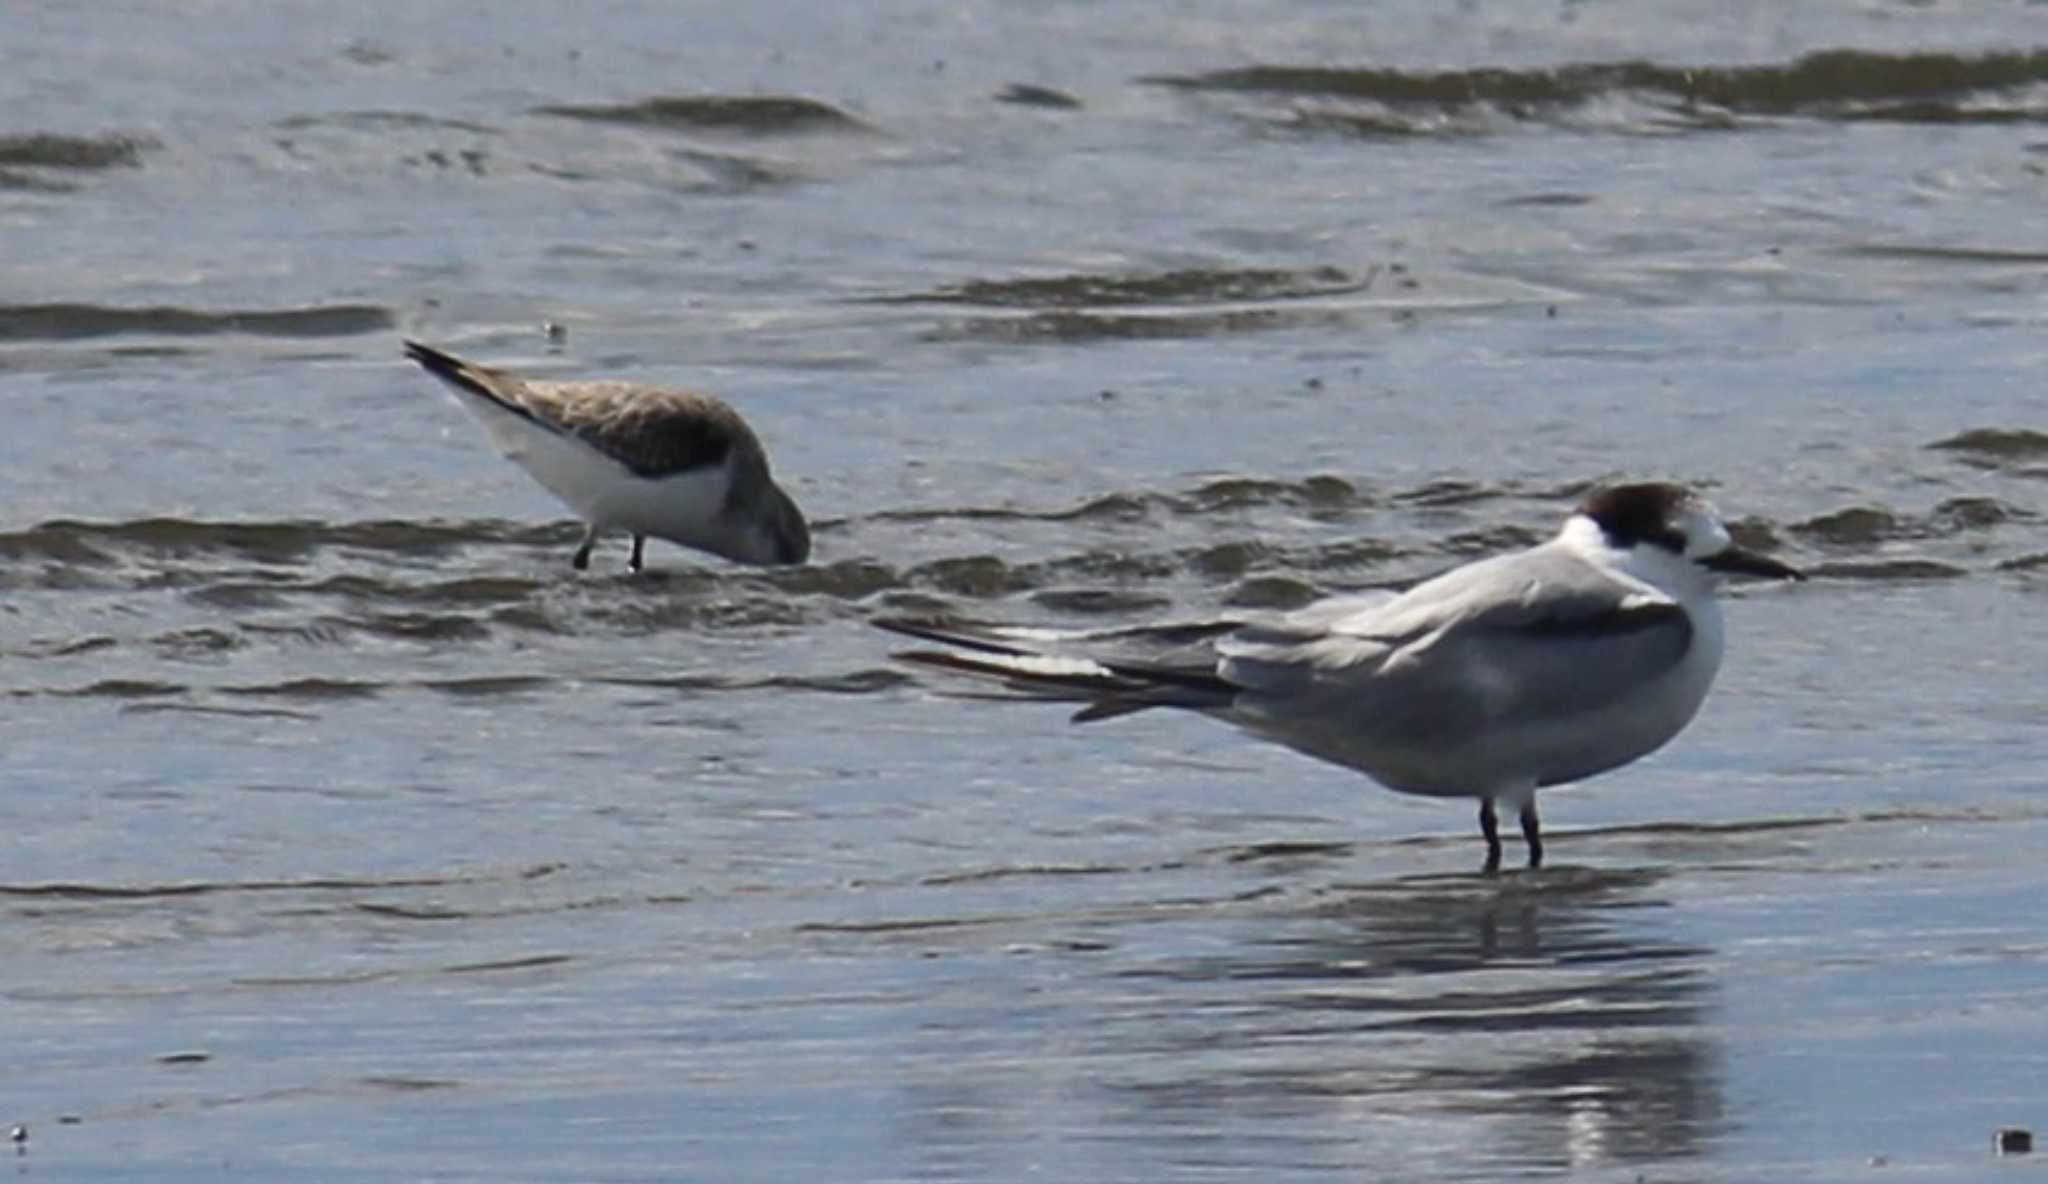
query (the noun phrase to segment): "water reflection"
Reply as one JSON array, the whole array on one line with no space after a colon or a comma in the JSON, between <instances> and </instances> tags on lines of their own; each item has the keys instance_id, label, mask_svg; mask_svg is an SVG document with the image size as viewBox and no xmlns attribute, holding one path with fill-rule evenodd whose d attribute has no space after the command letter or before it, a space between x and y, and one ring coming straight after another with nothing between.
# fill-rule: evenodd
<instances>
[{"instance_id":1,"label":"water reflection","mask_svg":"<svg viewBox=\"0 0 2048 1184\"><path fill-rule=\"evenodd\" d=\"M1164 1140L1176 1162L1242 1163L1274 1154L1275 1134L1299 1140L1290 1152L1326 1165L1385 1168L1387 1156L1429 1155L1530 1169L1693 1159L1723 1125L1719 1057L1701 1027L1707 1001L1706 950L1658 938L1643 922L1660 872L1562 870L1494 881L1463 877L1435 877L1326 889L1312 900L1200 938L1200 948L1119 968L1126 995L1098 1028L1114 1137Z\"/></svg>"}]
</instances>

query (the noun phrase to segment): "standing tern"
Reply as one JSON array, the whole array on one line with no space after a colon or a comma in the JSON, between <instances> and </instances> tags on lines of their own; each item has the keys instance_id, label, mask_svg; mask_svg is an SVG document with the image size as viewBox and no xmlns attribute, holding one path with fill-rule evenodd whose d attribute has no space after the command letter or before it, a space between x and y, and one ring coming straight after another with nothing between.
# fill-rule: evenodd
<instances>
[{"instance_id":1,"label":"standing tern","mask_svg":"<svg viewBox=\"0 0 2048 1184\"><path fill-rule=\"evenodd\" d=\"M900 660L1000 681L1032 698L1084 703L1074 722L1102 720L1163 706L1197 711L1314 757L1356 770L1397 792L1440 797L1477 797L1489 875L1501 865L1496 803L1517 808L1531 869L1544 861L1536 791L1617 768L1662 747L1687 725L1701 706L1721 662L1725 629L1714 589L1718 572L1797 581L1804 575L1782 562L1738 547L1710 504L1676 484L1646 483L1609 487L1590 496L1546 543L1457 567L1403 592L1334 597L1266 622L1168 626L1082 634L904 618L876 620L877 626L950 647L896 654Z\"/></svg>"}]
</instances>

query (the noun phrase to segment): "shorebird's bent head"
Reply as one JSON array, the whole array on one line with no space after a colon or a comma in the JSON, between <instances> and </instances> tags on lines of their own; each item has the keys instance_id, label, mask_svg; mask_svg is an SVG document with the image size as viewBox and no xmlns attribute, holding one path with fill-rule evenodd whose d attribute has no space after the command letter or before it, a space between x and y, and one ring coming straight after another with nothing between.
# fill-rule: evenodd
<instances>
[{"instance_id":1,"label":"shorebird's bent head","mask_svg":"<svg viewBox=\"0 0 2048 1184\"><path fill-rule=\"evenodd\" d=\"M766 565L792 565L804 563L809 558L811 543L807 520L793 499L777 485L771 485L764 505L748 537L749 553L746 561Z\"/></svg>"}]
</instances>

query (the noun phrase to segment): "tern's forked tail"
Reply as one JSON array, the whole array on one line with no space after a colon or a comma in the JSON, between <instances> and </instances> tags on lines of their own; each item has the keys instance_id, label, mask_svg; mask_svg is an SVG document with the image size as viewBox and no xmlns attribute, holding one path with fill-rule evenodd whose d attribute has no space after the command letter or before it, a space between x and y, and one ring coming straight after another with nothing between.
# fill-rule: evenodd
<instances>
[{"instance_id":1,"label":"tern's forked tail","mask_svg":"<svg viewBox=\"0 0 2048 1184\"><path fill-rule=\"evenodd\" d=\"M891 656L901 661L994 681L1024 697L1087 704L1072 717L1074 722L1093 722L1158 707L1204 710L1229 706L1240 689L1216 676L1212 666L1174 666L1088 655L1085 644L1071 650L1055 642L1041 647L1001 630L911 618L878 618L872 624L889 631L945 645L951 649L902 651Z\"/></svg>"}]
</instances>

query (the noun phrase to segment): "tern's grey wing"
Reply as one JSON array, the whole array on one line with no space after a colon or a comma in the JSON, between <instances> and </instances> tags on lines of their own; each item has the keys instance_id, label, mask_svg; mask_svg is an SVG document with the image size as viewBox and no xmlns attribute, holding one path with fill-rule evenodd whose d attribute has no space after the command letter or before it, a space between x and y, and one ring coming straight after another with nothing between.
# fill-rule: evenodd
<instances>
[{"instance_id":1,"label":"tern's grey wing","mask_svg":"<svg viewBox=\"0 0 2048 1184\"><path fill-rule=\"evenodd\" d=\"M1391 590L1380 589L1331 596L1280 615L1273 624L1284 629L1299 629L1320 630L1382 610L1399 598L1399 593Z\"/></svg>"},{"instance_id":2,"label":"tern's grey wing","mask_svg":"<svg viewBox=\"0 0 2048 1184\"><path fill-rule=\"evenodd\" d=\"M1581 711L1639 692L1643 685L1681 662L1692 644L1692 626L1682 607L1649 585L1606 572L1561 548L1543 547L1453 570L1379 606L1318 629L1245 629L1219 642L1223 677L1263 697L1274 711L1294 699L1303 710L1323 710L1343 699L1347 711L1416 734L1452 734L1494 718L1538 719Z\"/></svg>"}]
</instances>

